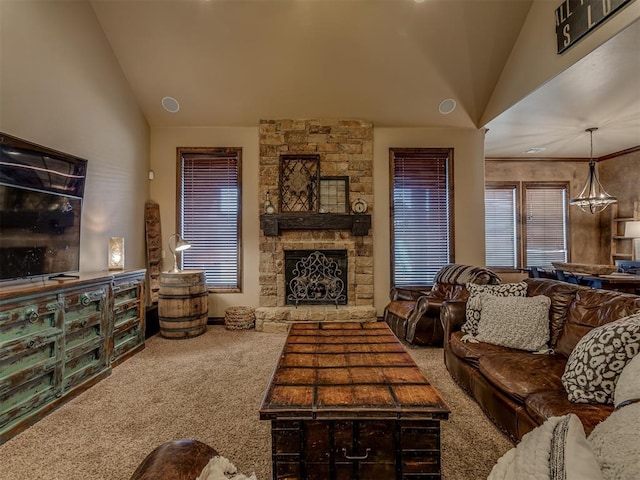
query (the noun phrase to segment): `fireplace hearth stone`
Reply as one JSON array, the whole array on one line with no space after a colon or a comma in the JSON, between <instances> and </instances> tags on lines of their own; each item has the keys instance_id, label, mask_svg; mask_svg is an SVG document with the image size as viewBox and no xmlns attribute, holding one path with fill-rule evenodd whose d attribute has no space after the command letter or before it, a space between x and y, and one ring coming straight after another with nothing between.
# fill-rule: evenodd
<instances>
[{"instance_id":1,"label":"fireplace hearth stone","mask_svg":"<svg viewBox=\"0 0 640 480\"><path fill-rule=\"evenodd\" d=\"M376 309L372 306L338 306L338 308L332 305L319 305L309 306L305 305L297 307L293 306L273 307L260 307L256 308L255 315L256 320L255 327L256 331L271 332L287 332L291 324L302 322L373 322L377 321Z\"/></svg>"}]
</instances>

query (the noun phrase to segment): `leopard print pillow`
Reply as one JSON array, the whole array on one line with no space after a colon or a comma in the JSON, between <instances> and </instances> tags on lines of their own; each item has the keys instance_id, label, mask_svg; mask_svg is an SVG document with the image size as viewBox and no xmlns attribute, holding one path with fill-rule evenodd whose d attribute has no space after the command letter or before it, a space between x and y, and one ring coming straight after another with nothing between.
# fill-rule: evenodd
<instances>
[{"instance_id":1,"label":"leopard print pillow","mask_svg":"<svg viewBox=\"0 0 640 480\"><path fill-rule=\"evenodd\" d=\"M589 403L610 404L614 403L613 395L619 375L630 360L637 355L640 350L640 312L595 328L581 338L569 356L562 379L569 400L576 403Z\"/></svg>"},{"instance_id":2,"label":"leopard print pillow","mask_svg":"<svg viewBox=\"0 0 640 480\"><path fill-rule=\"evenodd\" d=\"M473 336L477 335L479 321L480 321L482 305L480 297L480 294L485 293L500 297L514 296L523 297L527 296L527 283L523 281L516 283L507 283L496 285L480 285L469 283L465 284L469 294L466 306L466 320L460 329L464 332Z\"/></svg>"}]
</instances>

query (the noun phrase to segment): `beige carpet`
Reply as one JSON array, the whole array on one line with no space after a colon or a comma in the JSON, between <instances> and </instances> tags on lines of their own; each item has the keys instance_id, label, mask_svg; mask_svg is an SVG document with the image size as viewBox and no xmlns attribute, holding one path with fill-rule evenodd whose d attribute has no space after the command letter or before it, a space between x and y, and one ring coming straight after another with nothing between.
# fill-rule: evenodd
<instances>
[{"instance_id":1,"label":"beige carpet","mask_svg":"<svg viewBox=\"0 0 640 480\"><path fill-rule=\"evenodd\" d=\"M210 326L205 335L187 340L166 340L157 335L147 341L146 349L114 369L110 376L0 447L0 480L46 479L51 480L127 480L144 457L157 445L170 439L194 438L209 444L235 463L239 470L248 474L255 471L259 480L271 480L269 421L259 421L258 412L262 397L285 340L285 335L260 333L253 330L229 331L222 326ZM442 360L442 349L411 348L410 353L448 403L453 413L442 427L443 470L446 480L476 480L485 478L496 460L511 447L510 442L485 417L474 402L463 393L448 376Z\"/></svg>"}]
</instances>

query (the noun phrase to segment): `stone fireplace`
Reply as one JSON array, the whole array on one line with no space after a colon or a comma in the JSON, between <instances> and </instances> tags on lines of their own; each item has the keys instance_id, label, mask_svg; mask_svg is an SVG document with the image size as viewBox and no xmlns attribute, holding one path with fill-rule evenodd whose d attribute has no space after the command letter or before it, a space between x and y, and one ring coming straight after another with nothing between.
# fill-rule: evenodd
<instances>
[{"instance_id":1,"label":"stone fireplace","mask_svg":"<svg viewBox=\"0 0 640 480\"><path fill-rule=\"evenodd\" d=\"M276 209L276 214L261 214L259 283L260 287L260 302L256 312L256 329L264 331L285 331L292 322L313 321L376 321L376 313L373 303L373 238L369 215L357 215L349 210L337 215L325 214L322 209L301 213L283 213L280 207L280 161L293 155L316 155L319 159L319 178L348 178L347 187L348 204L362 198L367 204L370 212L373 207L373 126L371 122L355 120L262 120L259 128L260 162L260 175L259 184L261 200L269 199ZM311 270L305 273L297 272L299 278L295 288L304 289L308 294L304 301L291 300L291 272L287 273L287 264L291 265L292 252L306 252L295 261L304 260ZM321 268L323 258L313 256L314 252L335 256L338 251L344 258L344 271L338 275L319 273L314 268ZM343 282L344 299L335 301L330 290Z\"/></svg>"}]
</instances>

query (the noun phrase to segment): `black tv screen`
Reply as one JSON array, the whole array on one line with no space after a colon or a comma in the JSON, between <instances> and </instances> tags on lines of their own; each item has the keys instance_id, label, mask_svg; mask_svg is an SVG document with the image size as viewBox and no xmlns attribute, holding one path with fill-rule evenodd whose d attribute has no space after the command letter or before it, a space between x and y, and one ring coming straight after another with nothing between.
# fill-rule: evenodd
<instances>
[{"instance_id":1,"label":"black tv screen","mask_svg":"<svg viewBox=\"0 0 640 480\"><path fill-rule=\"evenodd\" d=\"M82 202L86 175L86 160L33 144L4 134L0 135L0 281L34 277L61 275L79 271Z\"/></svg>"}]
</instances>

